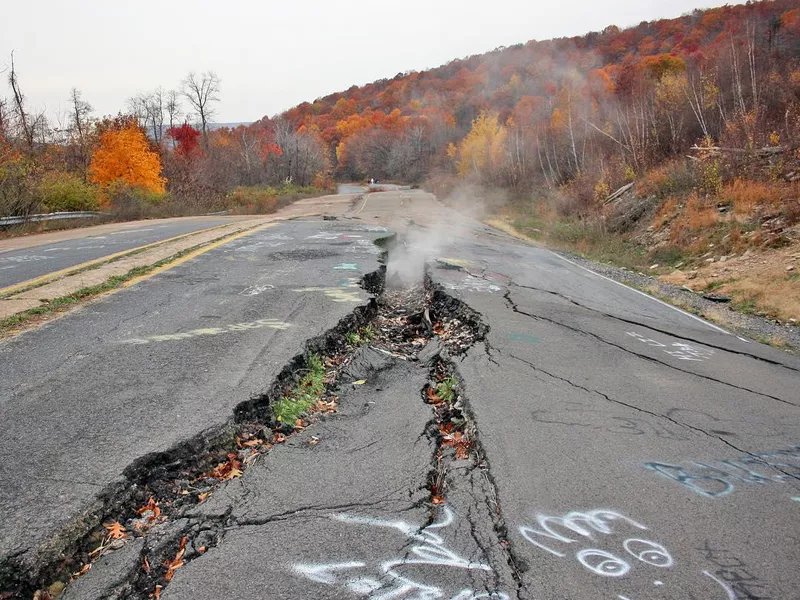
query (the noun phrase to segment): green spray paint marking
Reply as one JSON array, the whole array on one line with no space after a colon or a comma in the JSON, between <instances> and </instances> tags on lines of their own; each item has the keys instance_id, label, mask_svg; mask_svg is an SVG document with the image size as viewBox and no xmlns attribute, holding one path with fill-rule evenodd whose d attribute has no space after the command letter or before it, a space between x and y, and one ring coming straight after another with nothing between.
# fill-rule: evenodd
<instances>
[{"instance_id":1,"label":"green spray paint marking","mask_svg":"<svg viewBox=\"0 0 800 600\"><path fill-rule=\"evenodd\" d=\"M531 334L521 333L508 333L508 339L512 341L518 341L531 344L538 343L542 342L542 338Z\"/></svg>"}]
</instances>

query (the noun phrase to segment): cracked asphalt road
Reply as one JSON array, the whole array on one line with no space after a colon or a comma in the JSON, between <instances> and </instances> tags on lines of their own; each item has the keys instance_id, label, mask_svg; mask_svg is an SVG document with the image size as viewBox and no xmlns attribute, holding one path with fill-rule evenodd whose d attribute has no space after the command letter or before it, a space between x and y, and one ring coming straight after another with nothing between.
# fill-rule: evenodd
<instances>
[{"instance_id":1,"label":"cracked asphalt road","mask_svg":"<svg viewBox=\"0 0 800 600\"><path fill-rule=\"evenodd\" d=\"M191 537L188 559L161 593L162 598L313 598L432 599L525 598L680 599L800 598L800 395L798 358L744 339L589 271L549 251L523 243L453 213L422 191L369 193L351 203L326 207L338 220L292 221L252 234L0 345L3 466L0 475L0 553L36 560L53 528L68 526L141 455L169 448L228 417L238 403L264 390L307 339L328 329L370 296L350 279L378 268L378 255L370 243L384 226L400 234L389 258L389 271L425 258L432 285L478 312L489 333L461 355L452 357L478 444L471 458L450 463L445 504L432 507L427 484L436 450L430 431L432 412L421 400L428 369L416 361L388 360L341 396L339 411L276 447L244 474L143 541L130 541L67 587L64 598L140 597L128 584L158 540Z\"/></svg>"}]
</instances>

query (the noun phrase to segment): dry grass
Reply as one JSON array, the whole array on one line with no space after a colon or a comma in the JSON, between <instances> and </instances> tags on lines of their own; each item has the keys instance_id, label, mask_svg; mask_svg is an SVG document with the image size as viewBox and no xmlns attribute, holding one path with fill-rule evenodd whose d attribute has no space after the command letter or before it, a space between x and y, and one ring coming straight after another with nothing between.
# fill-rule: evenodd
<instances>
[{"instance_id":1,"label":"dry grass","mask_svg":"<svg viewBox=\"0 0 800 600\"><path fill-rule=\"evenodd\" d=\"M682 213L680 207L676 207L678 213L671 223L669 240L674 245L688 247L692 246L693 251L707 244L706 239L711 233L714 227L720 219L720 215L711 201L700 197L696 193L692 193L688 198Z\"/></svg>"},{"instance_id":2,"label":"dry grass","mask_svg":"<svg viewBox=\"0 0 800 600\"><path fill-rule=\"evenodd\" d=\"M781 206L781 199L784 192L783 186L776 184L767 184L760 181L737 179L725 186L719 194L720 200L732 204L734 214L744 216L752 216L759 207L777 208Z\"/></svg>"},{"instance_id":3,"label":"dry grass","mask_svg":"<svg viewBox=\"0 0 800 600\"><path fill-rule=\"evenodd\" d=\"M678 197L670 196L661 206L654 220L654 229L661 229L675 219L680 214L681 201Z\"/></svg>"},{"instance_id":4,"label":"dry grass","mask_svg":"<svg viewBox=\"0 0 800 600\"><path fill-rule=\"evenodd\" d=\"M777 250L769 250L753 253L749 256L730 259L724 263L713 263L699 268L696 277L690 279L688 272L676 271L661 278L665 282L688 287L695 290L711 290L714 294L730 297L732 307L742 312L765 315L786 323L791 319L800 320L800 243L796 243L791 246ZM789 265L795 268L790 271L786 270Z\"/></svg>"}]
</instances>

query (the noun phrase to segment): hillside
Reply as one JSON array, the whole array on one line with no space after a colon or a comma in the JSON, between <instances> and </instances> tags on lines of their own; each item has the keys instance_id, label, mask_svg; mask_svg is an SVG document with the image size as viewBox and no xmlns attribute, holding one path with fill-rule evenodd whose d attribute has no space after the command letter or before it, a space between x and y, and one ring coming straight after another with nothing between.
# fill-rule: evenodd
<instances>
[{"instance_id":1,"label":"hillside","mask_svg":"<svg viewBox=\"0 0 800 600\"><path fill-rule=\"evenodd\" d=\"M792 0L775 0L694 12L678 18L641 24L624 30L612 25L581 37L529 42L454 61L433 70L403 74L298 105L283 114L297 127L318 132L331 150L335 167L341 175L388 177L419 180L432 170L454 168L499 185L525 189L537 184L560 185L600 165L605 178L597 182L609 187L624 181L626 175L686 150L691 144L705 137L736 146L770 144L770 136L786 141L796 132L800 45L800 10ZM485 143L448 150L448 144L463 142L477 118L486 112L488 119L469 141L478 142L478 133Z\"/></svg>"},{"instance_id":2,"label":"hillside","mask_svg":"<svg viewBox=\"0 0 800 600\"><path fill-rule=\"evenodd\" d=\"M800 10L794 0L774 0L710 9L622 29L612 25L581 37L529 42L454 61L429 71L406 73L298 105L279 117L301 132L322 138L337 178L380 178L422 183L445 198L455 189L473 205L499 193L509 200L498 215L503 223L526 235L598 258L658 275L708 294L712 292L741 309L786 321L800 319L800 281L794 269L800 236ZM777 259L756 255L778 251ZM259 126L274 125L266 118Z\"/></svg>"}]
</instances>

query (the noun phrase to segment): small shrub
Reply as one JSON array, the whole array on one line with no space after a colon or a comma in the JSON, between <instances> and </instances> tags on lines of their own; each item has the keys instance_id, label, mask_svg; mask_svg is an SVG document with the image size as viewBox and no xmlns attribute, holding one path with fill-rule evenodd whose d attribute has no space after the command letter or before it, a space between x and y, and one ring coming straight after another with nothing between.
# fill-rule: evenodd
<instances>
[{"instance_id":1,"label":"small shrub","mask_svg":"<svg viewBox=\"0 0 800 600\"><path fill-rule=\"evenodd\" d=\"M800 198L795 198L785 203L783 209L783 215L789 225L793 225L800 222Z\"/></svg>"},{"instance_id":2,"label":"small shrub","mask_svg":"<svg viewBox=\"0 0 800 600\"><path fill-rule=\"evenodd\" d=\"M698 184L697 173L693 165L683 160L675 160L664 164L647 172L643 178L638 182L636 191L639 196L653 196L662 199L675 195L684 195L693 191Z\"/></svg>"},{"instance_id":3,"label":"small shrub","mask_svg":"<svg viewBox=\"0 0 800 600\"><path fill-rule=\"evenodd\" d=\"M716 195L721 191L723 184L722 168L719 160L715 158L708 158L703 161L701 171L700 183L699 187L702 192L708 195Z\"/></svg>"},{"instance_id":4,"label":"small shrub","mask_svg":"<svg viewBox=\"0 0 800 600\"><path fill-rule=\"evenodd\" d=\"M649 258L649 262L665 265L674 265L684 260L684 250L676 246L664 246L650 253Z\"/></svg>"},{"instance_id":5,"label":"small shrub","mask_svg":"<svg viewBox=\"0 0 800 600\"><path fill-rule=\"evenodd\" d=\"M84 181L73 174L57 172L45 175L39 185L38 192L44 207L50 212L81 211L88 211L97 210L100 205L100 193L97 187Z\"/></svg>"},{"instance_id":6,"label":"small shrub","mask_svg":"<svg viewBox=\"0 0 800 600\"><path fill-rule=\"evenodd\" d=\"M110 206L112 214L119 218L130 219L138 219L156 216L164 216L173 212L168 210L171 198L169 194L159 193L140 187L132 187L119 183L110 185L106 190L106 202Z\"/></svg>"},{"instance_id":7,"label":"small shrub","mask_svg":"<svg viewBox=\"0 0 800 600\"><path fill-rule=\"evenodd\" d=\"M251 214L267 214L272 213L298 199L316 196L326 191L312 186L297 186L293 184L286 184L280 187L266 186L238 186L226 195L225 200L226 208L236 213Z\"/></svg>"},{"instance_id":8,"label":"small shrub","mask_svg":"<svg viewBox=\"0 0 800 600\"><path fill-rule=\"evenodd\" d=\"M24 157L13 155L9 158L0 156L0 193L0 216L23 216L41 212L42 208L39 196L36 192L36 181L34 164Z\"/></svg>"}]
</instances>

